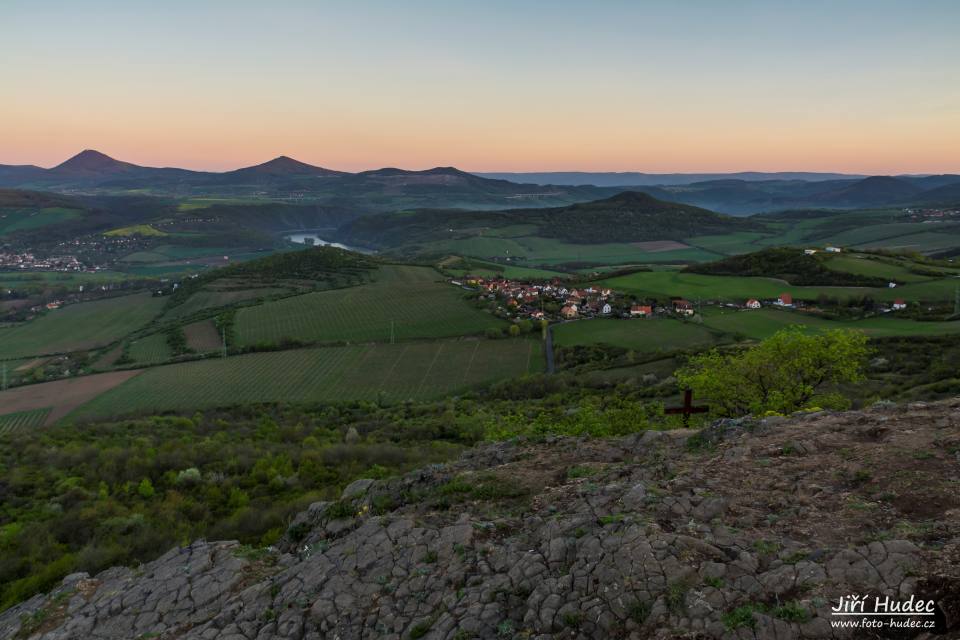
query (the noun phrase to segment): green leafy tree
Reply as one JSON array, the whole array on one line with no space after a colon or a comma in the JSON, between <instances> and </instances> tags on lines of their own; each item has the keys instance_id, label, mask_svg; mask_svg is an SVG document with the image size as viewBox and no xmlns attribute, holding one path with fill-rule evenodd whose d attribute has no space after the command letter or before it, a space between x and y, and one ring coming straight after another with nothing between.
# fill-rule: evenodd
<instances>
[{"instance_id":1,"label":"green leafy tree","mask_svg":"<svg viewBox=\"0 0 960 640\"><path fill-rule=\"evenodd\" d=\"M141 481L138 486L137 491L139 495L145 499L149 499L153 497L155 493L154 487L150 479L145 477Z\"/></svg>"},{"instance_id":2,"label":"green leafy tree","mask_svg":"<svg viewBox=\"0 0 960 640\"><path fill-rule=\"evenodd\" d=\"M861 382L868 349L866 336L858 331L834 330L818 335L806 335L800 327L792 326L778 332L755 347L738 353L722 353L717 350L695 356L676 374L680 387L692 389L697 397L709 401L711 413L716 416L737 416L770 412L787 413L815 406L826 408L845 408L849 403L842 395L831 389L835 384Z\"/></svg>"}]
</instances>

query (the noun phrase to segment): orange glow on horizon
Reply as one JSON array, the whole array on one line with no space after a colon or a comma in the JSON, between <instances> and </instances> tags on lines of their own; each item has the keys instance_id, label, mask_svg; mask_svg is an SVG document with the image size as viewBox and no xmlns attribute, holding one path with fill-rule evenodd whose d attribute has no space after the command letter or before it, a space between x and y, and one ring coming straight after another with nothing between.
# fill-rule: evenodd
<instances>
[{"instance_id":1,"label":"orange glow on horizon","mask_svg":"<svg viewBox=\"0 0 960 640\"><path fill-rule=\"evenodd\" d=\"M393 3L377 0L349 3L190 3L179 0L135 6L114 0L43 7L44 3L15 3L4 11L4 64L0 65L0 163L53 166L88 147L136 164L220 171L261 163L282 154L331 169L354 171L390 166L418 169L449 165L472 171L632 171L651 172L816 171L879 174L960 172L960 42L955 33L960 4L876 6L863 0L823 7L792 2L671 3L611 1L602 11L590 4L558 2L547 13L528 3ZM870 8L871 28L863 28L864 7Z\"/></svg>"}]
</instances>

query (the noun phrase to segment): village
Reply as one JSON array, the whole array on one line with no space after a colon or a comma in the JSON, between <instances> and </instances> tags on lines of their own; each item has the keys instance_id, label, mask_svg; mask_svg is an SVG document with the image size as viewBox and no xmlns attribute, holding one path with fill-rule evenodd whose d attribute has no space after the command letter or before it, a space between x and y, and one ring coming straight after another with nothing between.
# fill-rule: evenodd
<instances>
[{"instance_id":1,"label":"village","mask_svg":"<svg viewBox=\"0 0 960 640\"><path fill-rule=\"evenodd\" d=\"M28 271L42 271L77 272L86 270L85 266L75 255L66 255L42 257L37 256L32 252L6 252L0 253L0 269L8 269Z\"/></svg>"},{"instance_id":2,"label":"village","mask_svg":"<svg viewBox=\"0 0 960 640\"><path fill-rule=\"evenodd\" d=\"M904 214L912 221L925 223L948 222L953 222L960 218L960 208L954 207L950 208L907 208L903 210Z\"/></svg>"},{"instance_id":3,"label":"village","mask_svg":"<svg viewBox=\"0 0 960 640\"><path fill-rule=\"evenodd\" d=\"M668 302L651 299L640 299L608 288L591 285L579 287L559 279L542 282L536 282L467 275L461 278L450 279L450 283L463 289L479 293L477 301L496 305L497 314L510 319L544 320L554 322L601 317L631 319L646 319L658 317L691 318L700 314L703 307L719 307L733 309L754 310L768 307L817 313L821 309L814 303L797 299L789 292L780 293L777 297L768 299L750 298L740 302L713 300L698 300L694 302L681 297L671 297ZM906 309L908 304L902 299L896 299L890 304L880 304L875 310L884 313Z\"/></svg>"}]
</instances>

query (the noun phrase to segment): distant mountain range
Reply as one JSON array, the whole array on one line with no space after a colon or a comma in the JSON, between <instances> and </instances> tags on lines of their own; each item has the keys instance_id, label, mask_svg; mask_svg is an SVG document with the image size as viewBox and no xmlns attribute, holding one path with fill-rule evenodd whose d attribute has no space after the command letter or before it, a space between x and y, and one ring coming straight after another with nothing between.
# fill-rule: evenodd
<instances>
[{"instance_id":1,"label":"distant mountain range","mask_svg":"<svg viewBox=\"0 0 960 640\"><path fill-rule=\"evenodd\" d=\"M529 181L554 180L561 184L608 186L622 179L622 188L641 189L657 198L690 204L734 215L747 215L761 212L805 208L851 209L855 208L918 205L954 205L960 202L960 175L910 176L867 176L821 173L762 173L750 172L733 174L547 173L543 174L480 174L487 176L508 176Z\"/></svg>"},{"instance_id":2,"label":"distant mountain range","mask_svg":"<svg viewBox=\"0 0 960 640\"><path fill-rule=\"evenodd\" d=\"M484 178L449 167L439 167L423 171L412 171L390 168L354 173L343 172L314 166L283 156L262 164L225 172L206 172L172 168L146 167L120 161L94 150L85 150L61 164L49 169L28 165L0 165L0 187L55 191L73 194L114 194L132 192L175 197L208 196L233 197L260 197L266 199L305 200L355 208L359 213L414 207L456 207L480 209L515 207L555 206L605 197L620 190L606 188L525 184Z\"/></svg>"},{"instance_id":3,"label":"distant mountain range","mask_svg":"<svg viewBox=\"0 0 960 640\"><path fill-rule=\"evenodd\" d=\"M606 198L622 191L638 189L658 199L692 205L734 215L804 208L830 208L841 209L917 205L953 205L960 202L960 175L914 176L867 176L826 173L792 172L788 173L672 174L560 172L550 173L468 173L452 167L438 167L422 171L386 168L352 174L311 165L283 156L255 166L224 172L206 172L172 168L153 168L120 161L94 150L87 150L50 169L29 165L0 165L0 186L75 194L118 194L131 193L178 197L213 196L297 201L301 200L354 209L358 214L414 208L457 208L481 210L554 207Z\"/></svg>"},{"instance_id":4,"label":"distant mountain range","mask_svg":"<svg viewBox=\"0 0 960 640\"><path fill-rule=\"evenodd\" d=\"M662 174L635 172L577 172L481 172L476 175L493 179L501 179L521 183L572 185L585 185L621 187L682 185L715 180L765 181L770 180L799 180L809 182L863 178L867 175L854 174L811 172L746 172L724 173L666 173Z\"/></svg>"}]
</instances>

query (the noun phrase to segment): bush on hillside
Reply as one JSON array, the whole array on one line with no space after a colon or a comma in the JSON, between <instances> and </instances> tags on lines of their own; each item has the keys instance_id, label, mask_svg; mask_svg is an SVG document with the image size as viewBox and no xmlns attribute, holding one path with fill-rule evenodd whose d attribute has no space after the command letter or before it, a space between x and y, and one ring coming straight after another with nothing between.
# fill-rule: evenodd
<instances>
[{"instance_id":1,"label":"bush on hillside","mask_svg":"<svg viewBox=\"0 0 960 640\"><path fill-rule=\"evenodd\" d=\"M850 403L844 396L829 390L832 385L858 382L864 379L863 371L868 353L867 337L859 332L847 330L833 330L820 335L806 335L798 325L780 331L757 346L737 353L723 353L716 349L691 358L685 367L677 371L676 375L681 387L692 389L696 396L708 400L711 414L722 417L728 417L771 412L788 413L814 406L826 408L844 408Z\"/></svg>"}]
</instances>

